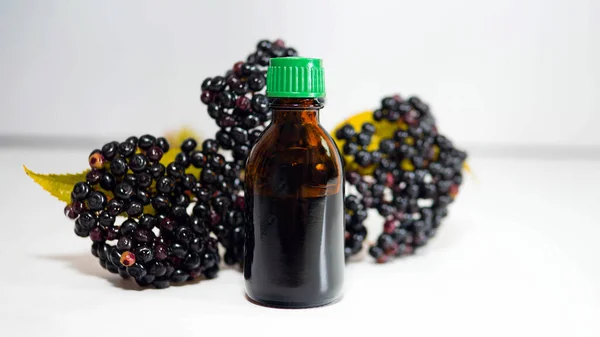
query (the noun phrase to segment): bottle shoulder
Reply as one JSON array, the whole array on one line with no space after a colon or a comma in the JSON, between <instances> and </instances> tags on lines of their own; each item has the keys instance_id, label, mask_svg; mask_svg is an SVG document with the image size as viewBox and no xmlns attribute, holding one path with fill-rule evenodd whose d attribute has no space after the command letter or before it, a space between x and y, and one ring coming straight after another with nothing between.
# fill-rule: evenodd
<instances>
[{"instance_id":1,"label":"bottle shoulder","mask_svg":"<svg viewBox=\"0 0 600 337\"><path fill-rule=\"evenodd\" d=\"M254 146L249 156L246 168L247 185L271 190L279 188L286 189L290 194L294 188L315 189L308 194L315 194L339 192L340 187L343 183L343 172L341 158L336 146L329 134L319 124L301 125L271 124Z\"/></svg>"}]
</instances>

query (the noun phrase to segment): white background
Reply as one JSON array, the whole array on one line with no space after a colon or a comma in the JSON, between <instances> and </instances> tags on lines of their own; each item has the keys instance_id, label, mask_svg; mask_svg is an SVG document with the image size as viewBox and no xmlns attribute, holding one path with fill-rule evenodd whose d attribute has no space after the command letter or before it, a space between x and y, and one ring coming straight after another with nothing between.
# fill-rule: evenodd
<instances>
[{"instance_id":1,"label":"white background","mask_svg":"<svg viewBox=\"0 0 600 337\"><path fill-rule=\"evenodd\" d=\"M292 1L58 1L0 1L0 135L75 135L106 139L150 132L159 133L188 123L209 136L216 128L199 101L199 85L203 78L224 73L234 62L246 57L259 39L281 37L305 56L324 58L327 74L328 105L322 114L322 122L329 130L347 115L376 106L383 95L395 93L417 94L430 103L443 131L459 144L492 146L553 145L600 146L600 133L595 132L600 117L600 2L588 0L522 0L330 1L314 0Z\"/></svg>"},{"instance_id":2,"label":"white background","mask_svg":"<svg viewBox=\"0 0 600 337\"><path fill-rule=\"evenodd\" d=\"M600 336L600 223L598 215L600 120L600 1L535 0L323 1L74 1L0 0L0 227L0 336L213 336L324 336ZM89 251L90 242L73 236L71 223L61 214L64 205L44 192L23 173L21 163L38 172L80 172L84 167L91 143L143 133L160 133L189 124L207 136L217 129L198 100L200 82L204 77L220 74L251 51L259 38L283 38L305 56L323 57L327 72L328 104L320 119L328 129L350 114L376 106L385 93L418 94L431 104L443 132L470 153L469 163L475 174L466 174L464 187L435 239L417 255L378 266L368 257L346 267L346 295L339 304L308 310L276 310L253 305L244 298L242 274L232 269L223 269L216 280L158 290L143 290L102 269ZM369 215L370 243L381 230L382 219ZM501 159L483 153L497 148L506 148ZM523 147L532 158L516 158ZM584 154L567 160L556 154ZM70 145L71 149L47 149L56 145ZM24 148L28 143L46 148Z\"/></svg>"}]
</instances>

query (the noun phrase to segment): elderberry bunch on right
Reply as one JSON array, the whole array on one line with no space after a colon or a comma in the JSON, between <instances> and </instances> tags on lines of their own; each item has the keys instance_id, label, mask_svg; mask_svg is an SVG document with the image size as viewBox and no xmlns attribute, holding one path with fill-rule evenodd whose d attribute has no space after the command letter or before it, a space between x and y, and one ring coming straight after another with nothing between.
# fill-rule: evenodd
<instances>
[{"instance_id":1,"label":"elderberry bunch on right","mask_svg":"<svg viewBox=\"0 0 600 337\"><path fill-rule=\"evenodd\" d=\"M336 131L335 136L346 160L347 182L361 195L360 199L365 208L375 208L384 219L383 232L379 235L375 244L370 247L369 252L378 262L387 262L390 258L411 254L418 248L424 246L436 234L442 220L448 213L448 206L454 201L462 181L462 168L467 154L453 146L452 142L438 132L435 120L430 111L429 106L416 97L405 99L398 95L384 98L380 107L372 113L371 120L361 124L358 130L351 124L344 125ZM352 227L357 221L347 216L347 229L349 220ZM347 248L357 243L347 241ZM372 143L374 138L378 139L377 144ZM357 249L349 249L350 254Z\"/></svg>"}]
</instances>

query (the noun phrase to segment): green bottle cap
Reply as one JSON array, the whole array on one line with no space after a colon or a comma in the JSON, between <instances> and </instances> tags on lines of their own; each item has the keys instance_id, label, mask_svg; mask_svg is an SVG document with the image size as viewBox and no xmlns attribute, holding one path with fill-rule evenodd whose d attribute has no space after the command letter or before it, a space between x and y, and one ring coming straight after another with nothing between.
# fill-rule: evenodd
<instances>
[{"instance_id":1,"label":"green bottle cap","mask_svg":"<svg viewBox=\"0 0 600 337\"><path fill-rule=\"evenodd\" d=\"M266 96L271 97L308 98L318 98L325 97L324 72L321 59L296 57L286 57L282 58L271 58L267 74L267 89Z\"/></svg>"}]
</instances>

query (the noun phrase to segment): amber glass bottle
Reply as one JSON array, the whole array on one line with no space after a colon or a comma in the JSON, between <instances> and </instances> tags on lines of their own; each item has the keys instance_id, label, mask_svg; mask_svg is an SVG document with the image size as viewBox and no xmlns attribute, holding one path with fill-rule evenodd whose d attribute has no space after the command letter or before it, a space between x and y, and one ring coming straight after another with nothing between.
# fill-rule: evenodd
<instances>
[{"instance_id":1,"label":"amber glass bottle","mask_svg":"<svg viewBox=\"0 0 600 337\"><path fill-rule=\"evenodd\" d=\"M325 305L341 298L344 277L343 172L340 155L331 137L319 124L319 111L323 106L325 93L322 63L320 59L296 58L273 58L267 74L267 93L273 113L273 120L252 149L246 166L245 187L247 224L244 269L247 296L261 304L278 307L301 308Z\"/></svg>"}]
</instances>

